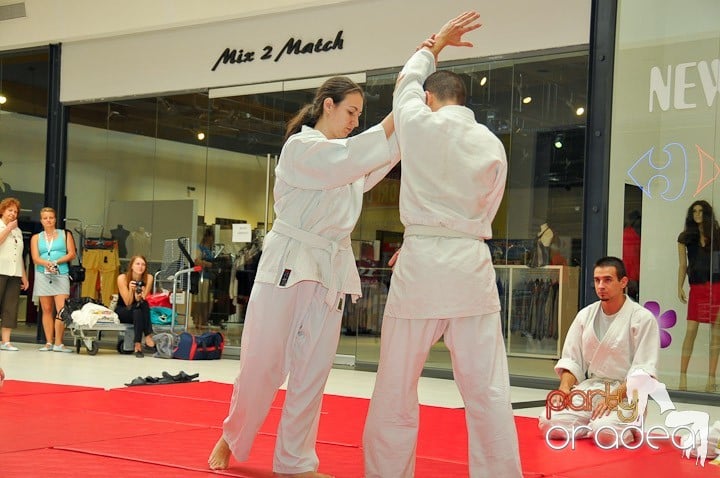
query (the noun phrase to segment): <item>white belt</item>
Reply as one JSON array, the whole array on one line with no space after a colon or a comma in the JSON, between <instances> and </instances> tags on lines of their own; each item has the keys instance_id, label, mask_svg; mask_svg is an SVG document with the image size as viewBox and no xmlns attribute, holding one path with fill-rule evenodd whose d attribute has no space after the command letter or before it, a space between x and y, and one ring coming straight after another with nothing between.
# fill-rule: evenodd
<instances>
[{"instance_id":1,"label":"white belt","mask_svg":"<svg viewBox=\"0 0 720 478\"><path fill-rule=\"evenodd\" d=\"M481 241L484 239L467 233L454 230L439 226L415 225L407 225L405 228L404 237L413 236L431 236L436 237L459 238L467 238Z\"/></svg>"},{"instance_id":2,"label":"white belt","mask_svg":"<svg viewBox=\"0 0 720 478\"><path fill-rule=\"evenodd\" d=\"M351 248L351 241L349 235L338 241L333 241L325 237L295 227L280 219L276 219L273 224L272 231L294 239L313 248L326 251L330 256L330 281L335 283L335 277L333 269L334 260L340 250L347 250ZM339 290L333 286L328 286L328 292L324 301L331 307L336 306L335 301Z\"/></svg>"}]
</instances>

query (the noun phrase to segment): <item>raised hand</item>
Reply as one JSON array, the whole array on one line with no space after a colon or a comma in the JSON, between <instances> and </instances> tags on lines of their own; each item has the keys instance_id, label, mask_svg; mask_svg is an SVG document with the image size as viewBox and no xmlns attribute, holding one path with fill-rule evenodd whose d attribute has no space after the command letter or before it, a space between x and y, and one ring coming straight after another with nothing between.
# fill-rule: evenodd
<instances>
[{"instance_id":1,"label":"raised hand","mask_svg":"<svg viewBox=\"0 0 720 478\"><path fill-rule=\"evenodd\" d=\"M447 45L454 46L472 47L474 45L471 42L462 40L463 35L469 32L477 29L481 27L481 23L477 21L480 17L480 14L474 11L468 11L448 21L435 36L436 44L442 48Z\"/></svg>"}]
</instances>

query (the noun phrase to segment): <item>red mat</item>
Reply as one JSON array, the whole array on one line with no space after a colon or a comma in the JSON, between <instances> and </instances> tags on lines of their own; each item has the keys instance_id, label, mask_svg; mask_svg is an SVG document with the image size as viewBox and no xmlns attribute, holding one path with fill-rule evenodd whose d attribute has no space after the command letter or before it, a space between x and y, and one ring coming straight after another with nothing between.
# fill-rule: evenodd
<instances>
[{"instance_id":1,"label":"red mat","mask_svg":"<svg viewBox=\"0 0 720 478\"><path fill-rule=\"evenodd\" d=\"M720 466L710 465L708 460L702 468L694 460L681 459L679 453L669 452L654 456L649 460L644 460L638 457L621 461L615 461L602 465L591 467L585 467L552 475L552 478L585 478L590 476L619 478L626 477L637 478L647 476L662 478L691 477L718 477L720 473Z\"/></svg>"},{"instance_id":2,"label":"red mat","mask_svg":"<svg viewBox=\"0 0 720 478\"><path fill-rule=\"evenodd\" d=\"M140 418L204 426L213 423L220 426L228 411L228 403L154 394L134 394L113 390L107 391L102 391L78 392L71 395L63 394L46 394L5 399L2 403L23 405L36 412L61 413L69 411L82 411L124 417L131 421Z\"/></svg>"},{"instance_id":3,"label":"red mat","mask_svg":"<svg viewBox=\"0 0 720 478\"><path fill-rule=\"evenodd\" d=\"M62 447L65 450L82 452L114 457L136 459L156 464L165 464L169 462L183 469L194 470L203 470L211 447L197 446L203 444L214 444L219 435L219 430L204 429L189 431L181 435L171 434L155 437L153 443L167 443L171 440L177 443L178 450L156 450L137 440L129 439L112 440ZM317 453L320 458L322 472L334 475L338 478L361 478L363 474L362 450L357 447L342 446L322 443L317 443ZM224 471L226 475L247 478L272 477L271 468L275 438L268 435L257 435L249 461L241 463L232 460L229 469ZM425 458L418 458L416 478L462 477L467 475L467 464L457 463Z\"/></svg>"},{"instance_id":4,"label":"red mat","mask_svg":"<svg viewBox=\"0 0 720 478\"><path fill-rule=\"evenodd\" d=\"M39 450L5 453L1 455L2 478L25 478L32 477L55 478L72 476L93 478L104 477L139 478L209 478L218 474L206 470L202 472L152 464L143 462L54 449Z\"/></svg>"},{"instance_id":5,"label":"red mat","mask_svg":"<svg viewBox=\"0 0 720 478\"><path fill-rule=\"evenodd\" d=\"M172 431L178 434L186 430L196 428L191 425L179 422L159 421L150 417L142 418L137 417L129 418L118 415L71 409L65 410L59 408L54 410L31 409L26 406L2 401L0 405L0 423L3 431L0 435L0 454L12 451L38 449L78 443L92 442L101 439L111 439L129 437L143 437L160 432L164 433ZM2 476L2 460L0 456L0 476Z\"/></svg>"},{"instance_id":6,"label":"red mat","mask_svg":"<svg viewBox=\"0 0 720 478\"><path fill-rule=\"evenodd\" d=\"M101 388L94 387L78 386L57 384L37 382L32 382L13 380L5 380L2 388L0 388L0 399L16 396L24 396L40 394L55 393L63 393L93 390L104 390Z\"/></svg>"},{"instance_id":7,"label":"red mat","mask_svg":"<svg viewBox=\"0 0 720 478\"><path fill-rule=\"evenodd\" d=\"M520 441L521 462L524 471L531 473L540 473L545 476L590 469L594 467L603 467L615 463L621 463L626 464L632 462L655 463L659 456L670 452L670 447L663 447L657 451L649 447L641 447L636 450L621 449L615 450L603 450L595 445L592 440L585 439L576 441L576 449L554 450L545 443L544 438L538 427L538 419L522 417L514 417ZM629 475L619 474L612 477L625 476L636 476L635 474ZM593 474L586 474L585 476L593 476Z\"/></svg>"},{"instance_id":8,"label":"red mat","mask_svg":"<svg viewBox=\"0 0 720 478\"><path fill-rule=\"evenodd\" d=\"M27 476L30 468L35 476L66 476L70 473L88 476L172 476L189 477L223 474L239 477L270 478L276 429L285 395L284 391L279 391L270 413L257 438L249 461L241 464L233 461L227 473L207 473L206 462L209 452L220 434L221 423L227 412L232 386L213 382L137 386L111 390L16 382L9 381L11 393L0 392L0 425L12 433L0 433L0 476ZM554 450L547 445L537 427L537 419L516 417L515 421L520 440L521 458L525 477L577 478L591 476L636 477L646 473L655 476L706 476L710 473L717 475L720 468L706 463L705 469L695 465L695 461L682 459L678 450L668 444L657 451L645 446L637 450L600 450L589 440L578 440L575 450ZM362 477L361 439L369 400L326 395L323 402L317 448L322 470L340 478ZM467 438L464 410L422 406L420 412L420 431L418 439L416 478L467 477Z\"/></svg>"}]
</instances>

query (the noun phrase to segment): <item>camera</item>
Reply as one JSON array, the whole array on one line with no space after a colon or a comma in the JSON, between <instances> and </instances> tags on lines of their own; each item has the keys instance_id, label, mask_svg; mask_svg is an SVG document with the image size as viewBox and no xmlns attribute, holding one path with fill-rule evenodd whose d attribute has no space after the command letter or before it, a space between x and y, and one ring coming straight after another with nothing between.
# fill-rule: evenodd
<instances>
[{"instance_id":1,"label":"camera","mask_svg":"<svg viewBox=\"0 0 720 478\"><path fill-rule=\"evenodd\" d=\"M137 281L136 284L136 293L141 293L143 288L145 284L143 281Z\"/></svg>"}]
</instances>

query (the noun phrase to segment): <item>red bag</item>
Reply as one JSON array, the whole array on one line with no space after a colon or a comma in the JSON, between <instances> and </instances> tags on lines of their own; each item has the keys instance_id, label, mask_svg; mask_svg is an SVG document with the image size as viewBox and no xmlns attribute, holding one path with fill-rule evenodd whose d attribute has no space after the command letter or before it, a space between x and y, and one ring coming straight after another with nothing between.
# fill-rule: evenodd
<instances>
[{"instance_id":1,"label":"red bag","mask_svg":"<svg viewBox=\"0 0 720 478\"><path fill-rule=\"evenodd\" d=\"M172 308L169 296L169 292L160 292L152 294L148 294L145 299L149 307L161 307Z\"/></svg>"}]
</instances>

